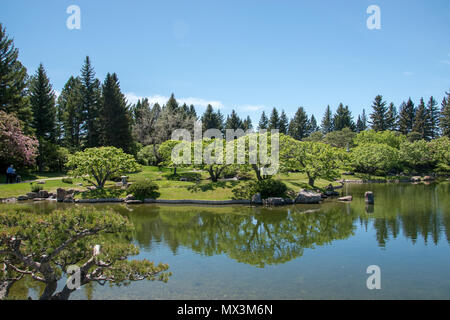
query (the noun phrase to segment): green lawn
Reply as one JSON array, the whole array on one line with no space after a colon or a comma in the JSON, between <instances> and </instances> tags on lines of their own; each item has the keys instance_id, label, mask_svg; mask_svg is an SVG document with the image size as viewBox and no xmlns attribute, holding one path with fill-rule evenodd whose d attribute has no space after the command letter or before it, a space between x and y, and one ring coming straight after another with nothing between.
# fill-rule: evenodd
<instances>
[{"instance_id":1,"label":"green lawn","mask_svg":"<svg viewBox=\"0 0 450 320\"><path fill-rule=\"evenodd\" d=\"M228 200L233 198L232 188L244 183L246 181L221 181L214 183L207 179L210 176L205 172L195 171L191 169L178 169L176 178L172 176L172 169L166 168L160 168L152 166L144 166L142 172L129 174L129 181L132 182L140 178L148 178L155 182L159 187L160 199L168 199L172 200L177 199L214 200ZM42 185L46 191L55 192L57 188L71 188L85 191L87 184L83 182L84 186L78 186L77 184L83 181L80 179L73 179L73 184L68 184L61 181L65 174L50 173L46 174L40 174L29 175L36 177L36 180L59 177L62 178L57 180L48 180ZM301 173L293 173L289 174L278 174L275 178L281 180L287 185L289 189L296 191L308 187L306 175ZM18 184L0 184L0 198L14 197L25 194L31 191L30 183L22 183ZM96 193L82 194L76 197L85 198L102 197L123 196L126 192L118 192L110 190L105 191L101 194ZM326 187L330 182L323 180L316 180L316 187ZM198 177L200 181L178 181L182 177ZM106 187L114 186L114 182L108 182ZM333 185L339 185L339 183L334 182Z\"/></svg>"}]
</instances>

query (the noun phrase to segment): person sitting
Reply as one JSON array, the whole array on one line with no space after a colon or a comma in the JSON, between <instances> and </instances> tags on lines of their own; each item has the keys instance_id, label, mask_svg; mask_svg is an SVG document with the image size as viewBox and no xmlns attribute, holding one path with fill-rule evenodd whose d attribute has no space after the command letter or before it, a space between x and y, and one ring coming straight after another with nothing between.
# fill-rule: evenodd
<instances>
[{"instance_id":1,"label":"person sitting","mask_svg":"<svg viewBox=\"0 0 450 320\"><path fill-rule=\"evenodd\" d=\"M7 170L6 175L7 176L6 183L14 183L16 181L16 177L17 175L15 169L14 170L13 165L10 165Z\"/></svg>"}]
</instances>

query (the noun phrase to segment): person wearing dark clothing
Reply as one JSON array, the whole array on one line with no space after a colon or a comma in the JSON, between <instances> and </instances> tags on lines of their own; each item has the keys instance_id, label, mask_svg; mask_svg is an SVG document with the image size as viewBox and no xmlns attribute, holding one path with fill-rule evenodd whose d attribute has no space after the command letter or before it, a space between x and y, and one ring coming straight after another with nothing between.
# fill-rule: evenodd
<instances>
[{"instance_id":1,"label":"person wearing dark clothing","mask_svg":"<svg viewBox=\"0 0 450 320\"><path fill-rule=\"evenodd\" d=\"M13 165L10 165L7 170L6 173L6 183L12 183L16 182L16 177L17 175L15 169L14 170Z\"/></svg>"}]
</instances>

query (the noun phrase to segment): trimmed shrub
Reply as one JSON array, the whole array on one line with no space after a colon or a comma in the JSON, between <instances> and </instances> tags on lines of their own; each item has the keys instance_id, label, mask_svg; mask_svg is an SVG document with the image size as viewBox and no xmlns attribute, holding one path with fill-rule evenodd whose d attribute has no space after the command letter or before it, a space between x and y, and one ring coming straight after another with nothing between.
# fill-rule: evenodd
<instances>
[{"instance_id":1,"label":"trimmed shrub","mask_svg":"<svg viewBox=\"0 0 450 320\"><path fill-rule=\"evenodd\" d=\"M42 190L43 190L43 186L38 184L30 184L31 186L31 192L38 192Z\"/></svg>"},{"instance_id":2,"label":"trimmed shrub","mask_svg":"<svg viewBox=\"0 0 450 320\"><path fill-rule=\"evenodd\" d=\"M73 180L70 178L63 178L61 181L64 183L69 184L73 184Z\"/></svg>"},{"instance_id":3,"label":"trimmed shrub","mask_svg":"<svg viewBox=\"0 0 450 320\"><path fill-rule=\"evenodd\" d=\"M159 188L157 184L153 182L148 179L142 179L134 182L128 187L127 192L131 193L136 199L143 200L147 198L155 199L159 197L160 195L158 192Z\"/></svg>"},{"instance_id":4,"label":"trimmed shrub","mask_svg":"<svg viewBox=\"0 0 450 320\"><path fill-rule=\"evenodd\" d=\"M258 181L252 181L240 186L233 189L233 193L236 199L251 199L254 194L259 193L261 194L262 199L266 199L270 197L285 197L288 190L287 186L282 182L278 180L270 179Z\"/></svg>"}]
</instances>

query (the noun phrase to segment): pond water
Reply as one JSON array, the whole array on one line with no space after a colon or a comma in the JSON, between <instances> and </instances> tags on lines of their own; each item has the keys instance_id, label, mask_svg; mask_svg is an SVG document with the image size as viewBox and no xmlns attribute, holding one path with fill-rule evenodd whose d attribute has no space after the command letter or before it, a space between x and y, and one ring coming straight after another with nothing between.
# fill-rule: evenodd
<instances>
[{"instance_id":1,"label":"pond water","mask_svg":"<svg viewBox=\"0 0 450 320\"><path fill-rule=\"evenodd\" d=\"M142 281L119 287L102 286L95 284L86 286L72 294L71 299L450 299L450 183L435 184L369 184L345 185L342 195L354 195L351 204L328 199L321 205L299 205L274 208L235 206L166 206L150 204L127 206L123 204L95 205L100 208L109 207L129 217L135 226L134 242L140 249L140 254L134 258L146 258L153 261L168 263L173 274L167 283ZM378 265L381 271L381 290L369 290L365 284L369 276L366 272L369 265ZM22 282L13 287L11 294L17 297L36 296L40 287L32 287ZM46 202L30 204L37 211L50 211L67 205ZM375 206L365 206L363 193L369 190L375 193Z\"/></svg>"}]
</instances>

